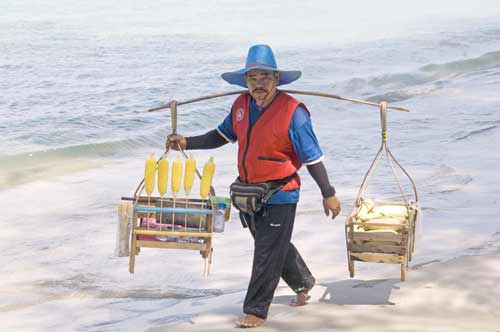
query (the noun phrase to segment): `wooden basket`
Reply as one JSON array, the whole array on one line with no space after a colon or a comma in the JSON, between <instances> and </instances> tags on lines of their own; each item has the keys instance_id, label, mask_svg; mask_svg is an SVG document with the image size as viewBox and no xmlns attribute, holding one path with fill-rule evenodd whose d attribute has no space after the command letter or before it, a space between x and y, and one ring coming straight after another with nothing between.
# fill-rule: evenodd
<instances>
[{"instance_id":1,"label":"wooden basket","mask_svg":"<svg viewBox=\"0 0 500 332\"><path fill-rule=\"evenodd\" d=\"M347 253L348 255L348 266L351 277L354 277L354 261L401 264L401 280L405 281L408 264L411 260L414 249L415 226L418 208L414 202L390 202L376 201L376 205L395 205L408 207L408 217L406 221L390 223L377 223L376 218L369 221L359 221L356 219L357 205L350 214L347 219L345 225Z\"/></svg>"}]
</instances>

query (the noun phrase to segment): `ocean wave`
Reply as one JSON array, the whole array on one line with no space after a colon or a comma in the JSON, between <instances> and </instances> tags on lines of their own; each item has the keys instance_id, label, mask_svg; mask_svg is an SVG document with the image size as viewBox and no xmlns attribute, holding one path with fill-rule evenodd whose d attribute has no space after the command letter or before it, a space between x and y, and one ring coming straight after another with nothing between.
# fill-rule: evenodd
<instances>
[{"instance_id":1,"label":"ocean wave","mask_svg":"<svg viewBox=\"0 0 500 332\"><path fill-rule=\"evenodd\" d=\"M473 136L479 135L484 133L489 132L499 127L498 125L493 125L495 126L491 126L475 130L470 131L465 134L460 135L457 139L456 137L454 141L459 141L464 140Z\"/></svg>"},{"instance_id":2,"label":"ocean wave","mask_svg":"<svg viewBox=\"0 0 500 332\"><path fill-rule=\"evenodd\" d=\"M392 102L404 101L419 96L431 94L445 87L450 83L458 79L477 75L490 76L488 77L500 75L500 51L495 51L484 54L478 57L438 64L428 64L421 67L414 72L385 74L366 78L355 77L338 85L347 93L352 93L361 94L371 101L377 102L384 100ZM385 91L382 95L376 91Z\"/></svg>"},{"instance_id":3,"label":"ocean wave","mask_svg":"<svg viewBox=\"0 0 500 332\"><path fill-rule=\"evenodd\" d=\"M391 103L407 100L415 97L424 95L428 95L437 90L437 88L427 87L429 88L417 89L412 89L392 91L383 94L379 94L368 97L367 100L373 102L380 103L378 102L385 101Z\"/></svg>"},{"instance_id":4,"label":"ocean wave","mask_svg":"<svg viewBox=\"0 0 500 332\"><path fill-rule=\"evenodd\" d=\"M431 64L421 67L419 71L432 73L434 75L446 76L452 74L466 73L476 71L500 67L500 51L496 51L494 52L490 52L478 57L463 60L455 61L450 62L441 64Z\"/></svg>"},{"instance_id":5,"label":"ocean wave","mask_svg":"<svg viewBox=\"0 0 500 332\"><path fill-rule=\"evenodd\" d=\"M425 192L427 195L436 194L446 194L462 190L466 186L470 184L473 180L471 175L462 173L458 171L454 168L448 165L441 164L438 169L428 176L425 180L421 182L421 191Z\"/></svg>"},{"instance_id":6,"label":"ocean wave","mask_svg":"<svg viewBox=\"0 0 500 332\"><path fill-rule=\"evenodd\" d=\"M8 188L37 180L51 178L62 175L87 170L101 165L103 160L110 157L119 158L129 155L135 150L150 146L158 145L159 140L163 141L164 137L159 131L157 134L136 137L129 139L107 142L75 145L13 155L1 156L0 163L2 166L2 172L0 175L0 188Z\"/></svg>"}]
</instances>

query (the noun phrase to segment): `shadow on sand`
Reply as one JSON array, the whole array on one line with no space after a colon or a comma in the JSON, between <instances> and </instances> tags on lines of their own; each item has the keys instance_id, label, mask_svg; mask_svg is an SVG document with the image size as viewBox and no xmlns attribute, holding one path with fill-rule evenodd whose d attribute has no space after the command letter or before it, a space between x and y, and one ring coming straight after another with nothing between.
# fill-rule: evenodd
<instances>
[{"instance_id":1,"label":"shadow on sand","mask_svg":"<svg viewBox=\"0 0 500 332\"><path fill-rule=\"evenodd\" d=\"M398 279L360 280L354 279L350 279L329 283L316 284L316 287L321 286L326 288L318 301L323 303L341 305L395 305L390 301L391 291L400 287L396 285L402 281ZM291 295L275 296L273 303L286 304L290 303L295 297Z\"/></svg>"}]
</instances>

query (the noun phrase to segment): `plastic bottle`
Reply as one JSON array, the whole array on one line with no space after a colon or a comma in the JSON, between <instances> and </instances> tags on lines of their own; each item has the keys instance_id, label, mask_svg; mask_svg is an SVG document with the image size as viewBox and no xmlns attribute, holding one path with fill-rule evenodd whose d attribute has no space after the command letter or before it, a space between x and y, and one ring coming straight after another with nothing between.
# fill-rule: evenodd
<instances>
[{"instance_id":1,"label":"plastic bottle","mask_svg":"<svg viewBox=\"0 0 500 332\"><path fill-rule=\"evenodd\" d=\"M218 203L217 205L217 209L214 216L213 231L219 233L220 233L224 232L224 228L225 224L224 219L225 221L225 214L226 204L224 203Z\"/></svg>"}]
</instances>

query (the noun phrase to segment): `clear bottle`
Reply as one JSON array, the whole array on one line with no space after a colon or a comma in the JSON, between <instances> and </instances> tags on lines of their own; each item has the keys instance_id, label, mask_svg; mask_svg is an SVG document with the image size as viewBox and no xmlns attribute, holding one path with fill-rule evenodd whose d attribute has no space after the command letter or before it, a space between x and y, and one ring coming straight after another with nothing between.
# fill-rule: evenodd
<instances>
[{"instance_id":1,"label":"clear bottle","mask_svg":"<svg viewBox=\"0 0 500 332\"><path fill-rule=\"evenodd\" d=\"M217 209L214 215L213 232L221 233L224 232L225 221L225 214L226 204L224 203L218 203L217 205Z\"/></svg>"}]
</instances>

